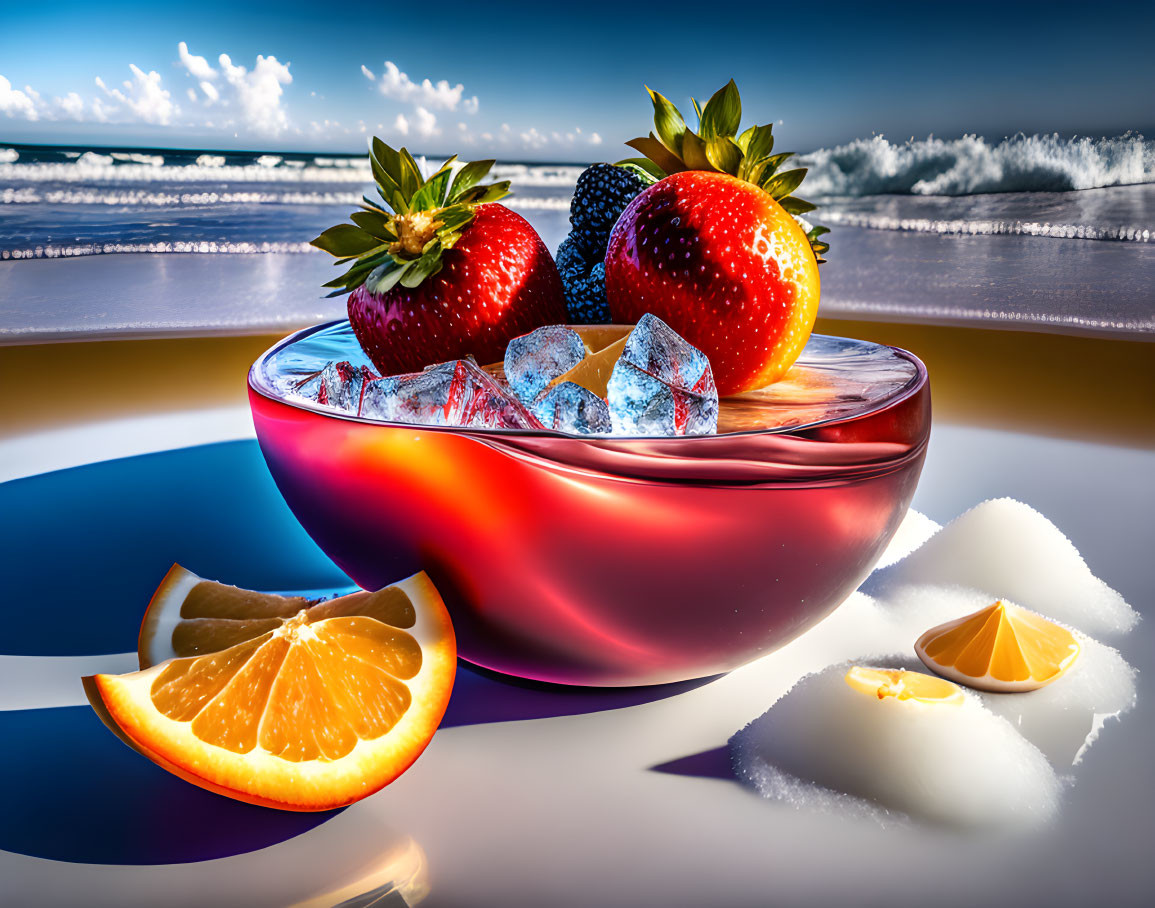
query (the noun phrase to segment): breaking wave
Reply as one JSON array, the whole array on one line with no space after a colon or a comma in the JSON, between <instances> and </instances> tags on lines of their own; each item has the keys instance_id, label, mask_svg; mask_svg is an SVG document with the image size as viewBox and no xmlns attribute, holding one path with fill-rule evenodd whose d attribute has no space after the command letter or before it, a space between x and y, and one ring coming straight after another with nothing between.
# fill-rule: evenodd
<instances>
[{"instance_id":1,"label":"breaking wave","mask_svg":"<svg viewBox=\"0 0 1155 908\"><path fill-rule=\"evenodd\" d=\"M1135 133L1111 138L1063 138L1057 135L1017 135L993 144L973 134L952 140L929 139L896 144L880 136L798 156L801 164L809 168L805 186L808 197L859 196L885 194L956 195L1020 192L1056 192L1155 182L1155 142Z\"/></svg>"}]
</instances>

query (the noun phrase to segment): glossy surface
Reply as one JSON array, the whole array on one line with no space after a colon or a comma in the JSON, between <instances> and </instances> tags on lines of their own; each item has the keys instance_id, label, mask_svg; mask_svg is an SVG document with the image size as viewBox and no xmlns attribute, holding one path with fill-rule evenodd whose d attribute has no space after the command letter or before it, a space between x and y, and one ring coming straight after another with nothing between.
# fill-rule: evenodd
<instances>
[{"instance_id":1,"label":"glossy surface","mask_svg":"<svg viewBox=\"0 0 1155 908\"><path fill-rule=\"evenodd\" d=\"M613 320L632 324L649 311L709 356L719 393L726 394L763 387L783 377L805 347L816 317L820 290L819 268L809 242L800 225L764 190L728 174L688 171L666 177L637 196L623 212L611 236L605 262L607 299Z\"/></svg>"},{"instance_id":2,"label":"glossy surface","mask_svg":"<svg viewBox=\"0 0 1155 908\"><path fill-rule=\"evenodd\" d=\"M857 393L814 395L808 413L828 418L810 422L790 406L746 407L739 432L694 438L575 438L550 433L510 432L374 423L275 399L273 366L310 368L309 356L294 354L325 327L297 334L258 361L250 375L250 401L261 449L285 500L314 540L355 582L372 589L419 569L427 570L450 607L462 656L482 666L531 679L586 685L650 684L707 676L736 667L788 641L828 614L862 581L895 530L915 491L930 425L929 389L922 364L901 350L887 353L899 381L862 384ZM831 363L887 349L821 337L813 339L814 361L799 372L799 388L817 381L840 387L847 375ZM771 429L753 430L760 412Z\"/></svg>"}]
</instances>

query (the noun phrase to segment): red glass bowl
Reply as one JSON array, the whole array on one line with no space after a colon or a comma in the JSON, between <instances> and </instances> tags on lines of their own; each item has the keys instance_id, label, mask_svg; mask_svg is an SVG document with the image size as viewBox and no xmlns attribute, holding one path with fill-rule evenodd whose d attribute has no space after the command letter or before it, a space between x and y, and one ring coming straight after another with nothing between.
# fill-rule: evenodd
<instances>
[{"instance_id":1,"label":"red glass bowl","mask_svg":"<svg viewBox=\"0 0 1155 908\"><path fill-rule=\"evenodd\" d=\"M808 423L806 407L756 406L767 428L685 438L589 438L542 432L450 428L369 421L279 395L269 375L297 346L340 328L336 323L299 331L261 356L249 374L249 393L257 436L273 478L296 517L325 553L360 586L375 589L418 570L427 571L449 605L463 658L492 670L532 679L578 685L615 686L672 682L724 672L783 645L828 615L868 574L908 509L922 467L931 420L926 367L908 352L816 335L795 368L799 375L821 378L825 366L815 349L883 351L905 369L882 396L858 395L844 381L830 415ZM746 413L733 425L750 425L750 401L723 402L723 413Z\"/></svg>"}]
</instances>

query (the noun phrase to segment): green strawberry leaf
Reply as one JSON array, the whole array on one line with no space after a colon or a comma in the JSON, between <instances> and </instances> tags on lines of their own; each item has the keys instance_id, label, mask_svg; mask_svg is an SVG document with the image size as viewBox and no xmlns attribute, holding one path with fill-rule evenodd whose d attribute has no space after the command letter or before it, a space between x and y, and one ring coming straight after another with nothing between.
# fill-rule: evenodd
<instances>
[{"instance_id":1,"label":"green strawberry leaf","mask_svg":"<svg viewBox=\"0 0 1155 908\"><path fill-rule=\"evenodd\" d=\"M633 148L655 163L666 174L675 173L687 169L679 158L671 152L652 134L647 137L630 140L626 145ZM686 137L693 134L687 131L683 138L683 149L685 149Z\"/></svg>"},{"instance_id":2,"label":"green strawberry leaf","mask_svg":"<svg viewBox=\"0 0 1155 908\"><path fill-rule=\"evenodd\" d=\"M695 98L691 97L691 102L698 120L699 127L699 131L701 130L702 110Z\"/></svg>"},{"instance_id":3,"label":"green strawberry leaf","mask_svg":"<svg viewBox=\"0 0 1155 908\"><path fill-rule=\"evenodd\" d=\"M661 94L646 87L654 107L654 119L655 131L659 140L667 149L675 154L681 154L682 148L682 138L686 130L686 125L681 114L673 104Z\"/></svg>"},{"instance_id":4,"label":"green strawberry leaf","mask_svg":"<svg viewBox=\"0 0 1155 908\"><path fill-rule=\"evenodd\" d=\"M392 289L402 279L410 264L399 265L392 260L379 266L370 273L364 283L369 292L375 295L381 295Z\"/></svg>"},{"instance_id":5,"label":"green strawberry leaf","mask_svg":"<svg viewBox=\"0 0 1155 908\"><path fill-rule=\"evenodd\" d=\"M731 138L719 136L706 143L706 156L715 169L723 173L737 173L742 162L743 156L741 149Z\"/></svg>"},{"instance_id":6,"label":"green strawberry leaf","mask_svg":"<svg viewBox=\"0 0 1155 908\"><path fill-rule=\"evenodd\" d=\"M798 215L812 211L818 207L814 204L799 198L792 196L779 199L781 205L788 213Z\"/></svg>"},{"instance_id":7,"label":"green strawberry leaf","mask_svg":"<svg viewBox=\"0 0 1155 908\"><path fill-rule=\"evenodd\" d=\"M802 182L807 172L806 168L799 168L774 175L762 183L762 188L778 201L791 194Z\"/></svg>"},{"instance_id":8,"label":"green strawberry leaf","mask_svg":"<svg viewBox=\"0 0 1155 908\"><path fill-rule=\"evenodd\" d=\"M470 162L460 169L454 178L449 191L448 199L449 203L456 203L460 201L463 194L478 184L488 173L495 163L494 159Z\"/></svg>"},{"instance_id":9,"label":"green strawberry leaf","mask_svg":"<svg viewBox=\"0 0 1155 908\"><path fill-rule=\"evenodd\" d=\"M402 171L400 184L403 192L408 200L412 198L424 181L420 167L407 149L403 148L399 151Z\"/></svg>"},{"instance_id":10,"label":"green strawberry leaf","mask_svg":"<svg viewBox=\"0 0 1155 908\"><path fill-rule=\"evenodd\" d=\"M392 218L386 214L375 211L357 211L350 214L350 219L366 233L381 240L397 241L398 237L390 226Z\"/></svg>"},{"instance_id":11,"label":"green strawberry leaf","mask_svg":"<svg viewBox=\"0 0 1155 908\"><path fill-rule=\"evenodd\" d=\"M691 131L687 131L683 138L683 159L685 163L685 168L678 167L680 169L714 171L716 169L707 156L705 144L699 136Z\"/></svg>"},{"instance_id":12,"label":"green strawberry leaf","mask_svg":"<svg viewBox=\"0 0 1155 908\"><path fill-rule=\"evenodd\" d=\"M649 185L662 179L667 175L657 164L646 158L630 158L616 162L615 166L619 166L639 177L645 183Z\"/></svg>"},{"instance_id":13,"label":"green strawberry leaf","mask_svg":"<svg viewBox=\"0 0 1155 908\"><path fill-rule=\"evenodd\" d=\"M774 145L774 138L772 132L772 125L750 127L751 138L745 152L750 160L757 162L770 156Z\"/></svg>"},{"instance_id":14,"label":"green strawberry leaf","mask_svg":"<svg viewBox=\"0 0 1155 908\"><path fill-rule=\"evenodd\" d=\"M377 238L367 233L357 226L350 224L340 224L328 229L310 242L310 244L339 258L352 257L371 250L380 244Z\"/></svg>"},{"instance_id":15,"label":"green strawberry leaf","mask_svg":"<svg viewBox=\"0 0 1155 908\"><path fill-rule=\"evenodd\" d=\"M428 211L441 207L442 201L447 190L452 176L452 171L447 168L443 168L417 190L412 199L410 205L410 211Z\"/></svg>"},{"instance_id":16,"label":"green strawberry leaf","mask_svg":"<svg viewBox=\"0 0 1155 908\"><path fill-rule=\"evenodd\" d=\"M421 258L414 261L405 269L405 273L400 279L401 285L408 288L415 288L428 277L438 272L442 265L440 252L438 251L433 254L423 254Z\"/></svg>"},{"instance_id":17,"label":"green strawberry leaf","mask_svg":"<svg viewBox=\"0 0 1155 908\"><path fill-rule=\"evenodd\" d=\"M715 137L732 137L737 133L741 118L741 102L737 87L732 78L724 87L720 89L710 98L701 114L700 132L701 138L707 142Z\"/></svg>"}]
</instances>

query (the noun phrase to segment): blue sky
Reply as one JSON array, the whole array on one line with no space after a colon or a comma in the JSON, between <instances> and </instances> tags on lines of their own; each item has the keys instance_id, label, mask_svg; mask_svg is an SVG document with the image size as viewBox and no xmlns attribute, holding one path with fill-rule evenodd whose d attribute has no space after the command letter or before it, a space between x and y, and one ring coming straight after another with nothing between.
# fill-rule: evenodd
<instances>
[{"instance_id":1,"label":"blue sky","mask_svg":"<svg viewBox=\"0 0 1155 908\"><path fill-rule=\"evenodd\" d=\"M625 155L621 142L648 129L649 105L642 87L647 83L687 108L689 95L707 96L732 76L738 81L748 116L777 123L781 146L803 150L882 132L892 139L977 133L994 138L1020 131L1103 135L1155 130L1155 56L1148 47L1155 30L1155 4L957 3L683 4L674 0L659 5L487 3L365 3L123 2L0 2L0 141L295 150L360 151L371 133L425 152L535 160L612 160Z\"/></svg>"}]
</instances>

